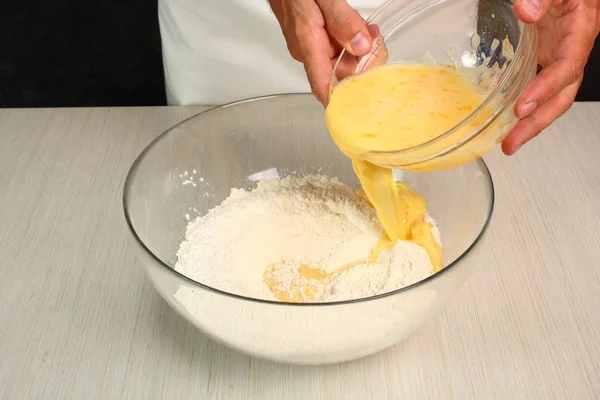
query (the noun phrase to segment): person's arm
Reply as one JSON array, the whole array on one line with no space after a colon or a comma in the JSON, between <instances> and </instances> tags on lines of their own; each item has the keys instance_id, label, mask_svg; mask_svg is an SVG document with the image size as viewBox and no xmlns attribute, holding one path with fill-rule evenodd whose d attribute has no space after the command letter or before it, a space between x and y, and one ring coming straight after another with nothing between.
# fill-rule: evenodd
<instances>
[{"instance_id":1,"label":"person's arm","mask_svg":"<svg viewBox=\"0 0 600 400\"><path fill-rule=\"evenodd\" d=\"M596 0L516 0L512 3L500 0L481 0L479 7L478 31L484 40L484 44L494 36L502 34L502 27L490 20L492 13L509 13L511 5L517 18L526 23L538 23L538 62L542 67L541 72L526 88L515 105L514 112L520 120L501 145L506 155L514 154L525 143L532 139L570 108L574 100L582 80L585 65L600 28L600 2ZM271 6L281 26L291 54L297 60L303 62L313 93L326 106L328 83L334 61L342 47L357 56L365 55L372 47L372 36L360 15L348 5L347 0L269 0ZM506 31L511 43L516 43L515 35L519 33Z\"/></svg>"},{"instance_id":2,"label":"person's arm","mask_svg":"<svg viewBox=\"0 0 600 400\"><path fill-rule=\"evenodd\" d=\"M303 64L313 93L322 104L326 105L329 80L335 59L343 47L352 54L358 56L366 55L372 48L372 39L369 30L359 13L350 6L346 0L269 0L272 9L279 22L289 50L292 57Z\"/></svg>"},{"instance_id":3,"label":"person's arm","mask_svg":"<svg viewBox=\"0 0 600 400\"><path fill-rule=\"evenodd\" d=\"M596 0L515 0L513 6L516 16L525 23L536 23L538 36L538 63L542 68L538 75L525 89L515 104L514 111L519 121L511 132L502 143L502 149L506 155L514 154L522 145L535 137L562 115L572 106L582 81L586 63L600 28L600 2Z\"/></svg>"}]
</instances>

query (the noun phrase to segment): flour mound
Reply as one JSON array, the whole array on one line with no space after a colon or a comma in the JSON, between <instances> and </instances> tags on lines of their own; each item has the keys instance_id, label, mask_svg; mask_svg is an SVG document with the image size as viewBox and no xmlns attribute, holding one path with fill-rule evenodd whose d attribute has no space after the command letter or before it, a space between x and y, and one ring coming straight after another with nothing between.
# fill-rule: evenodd
<instances>
[{"instance_id":1,"label":"flour mound","mask_svg":"<svg viewBox=\"0 0 600 400\"><path fill-rule=\"evenodd\" d=\"M363 298L383 293L387 293L423 280L433 273L433 268L427 251L418 245L407 241L400 241L388 252L382 252L376 263L372 264L361 264L341 273L324 288L323 297L330 301L339 301Z\"/></svg>"},{"instance_id":2,"label":"flour mound","mask_svg":"<svg viewBox=\"0 0 600 400\"><path fill-rule=\"evenodd\" d=\"M270 300L277 299L264 280L269 279L273 284L271 288L296 301L324 302L366 297L394 290L422 279L433 273L433 267L424 248L409 242L398 242L392 250L381 254L376 264L360 264L341 272L335 272L341 266L368 259L383 233L383 229L374 210L365 202L357 197L352 189L335 178L311 175L302 178L288 177L279 180L261 181L254 190L232 189L231 194L222 204L188 224L185 240L181 243L175 269L188 277L209 286L239 295ZM301 276L298 271L309 266L316 275L312 277ZM328 274L328 278L323 280L317 277Z\"/></svg>"}]
</instances>

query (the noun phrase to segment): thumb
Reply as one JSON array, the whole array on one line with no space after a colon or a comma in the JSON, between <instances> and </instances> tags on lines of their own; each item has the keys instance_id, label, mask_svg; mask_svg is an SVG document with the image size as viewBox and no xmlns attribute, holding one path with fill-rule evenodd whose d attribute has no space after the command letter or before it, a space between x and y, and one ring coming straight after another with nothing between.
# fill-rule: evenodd
<instances>
[{"instance_id":1,"label":"thumb","mask_svg":"<svg viewBox=\"0 0 600 400\"><path fill-rule=\"evenodd\" d=\"M551 0L514 0L513 5L514 11L516 15L519 19L525 23L534 23L538 21L547 11L551 4Z\"/></svg>"},{"instance_id":2,"label":"thumb","mask_svg":"<svg viewBox=\"0 0 600 400\"><path fill-rule=\"evenodd\" d=\"M372 44L372 40L365 22L357 11L352 8L345 0L316 0L324 16L328 33L342 46L353 55L360 56L367 54L371 50Z\"/></svg>"}]
</instances>

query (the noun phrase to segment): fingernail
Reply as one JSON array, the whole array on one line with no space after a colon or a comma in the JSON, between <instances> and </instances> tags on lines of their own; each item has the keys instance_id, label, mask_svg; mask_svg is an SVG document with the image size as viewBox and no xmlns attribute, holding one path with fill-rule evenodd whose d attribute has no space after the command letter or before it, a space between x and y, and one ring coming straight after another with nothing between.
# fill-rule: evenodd
<instances>
[{"instance_id":1,"label":"fingernail","mask_svg":"<svg viewBox=\"0 0 600 400\"><path fill-rule=\"evenodd\" d=\"M369 41L366 36L363 32L359 32L351 39L350 44L353 51L354 55L364 55L370 50Z\"/></svg>"},{"instance_id":2,"label":"fingernail","mask_svg":"<svg viewBox=\"0 0 600 400\"><path fill-rule=\"evenodd\" d=\"M539 15L541 11L541 4L539 0L522 0L522 6L535 18L539 17Z\"/></svg>"},{"instance_id":3,"label":"fingernail","mask_svg":"<svg viewBox=\"0 0 600 400\"><path fill-rule=\"evenodd\" d=\"M529 102L531 103L527 103L520 108L519 117L521 119L526 117L530 115L537 107L537 102Z\"/></svg>"}]
</instances>

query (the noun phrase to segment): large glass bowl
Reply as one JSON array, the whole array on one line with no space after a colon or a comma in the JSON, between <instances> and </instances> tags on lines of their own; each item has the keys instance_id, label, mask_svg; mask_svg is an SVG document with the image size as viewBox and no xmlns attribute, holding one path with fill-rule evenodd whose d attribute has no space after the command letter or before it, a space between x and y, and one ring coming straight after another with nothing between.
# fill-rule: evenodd
<instances>
[{"instance_id":1,"label":"large glass bowl","mask_svg":"<svg viewBox=\"0 0 600 400\"><path fill-rule=\"evenodd\" d=\"M254 185L247 176L276 167L281 176L292 172L325 174L337 177L355 188L359 187L350 162L331 141L323 120L323 109L309 93L254 99L216 108L192 117L162 134L143 151L131 168L124 187L125 216L141 261L152 283L165 300L180 314L214 340L251 355L287 363L316 364L341 362L372 354L395 344L413 333L433 316L459 288L477 262L478 245L491 217L494 199L492 179L483 161L477 161L453 170L426 174L404 173L404 178L429 200L431 213L437 220L443 237L445 269L414 285L380 296L352 301L321 304L293 304L252 299L224 292L195 281L175 271L176 253L185 233L188 219L203 214L223 201L229 195L231 187L250 188ZM193 184L189 177L195 169Z\"/></svg>"},{"instance_id":2,"label":"large glass bowl","mask_svg":"<svg viewBox=\"0 0 600 400\"><path fill-rule=\"evenodd\" d=\"M364 158L374 164L414 171L428 171L452 168L469 162L485 154L504 139L517 122L513 110L515 102L526 86L535 75L537 65L536 56L537 42L535 26L522 23L516 18L510 0L389 0L374 12L367 20L373 34L379 32L371 52L361 58L344 51L340 54L331 77L329 89L330 97L339 82L345 78L384 64L413 63L453 66L463 73L483 99L481 104L469 117L445 132L441 132L433 139L410 148L399 148L393 151L381 151L377 149L364 149ZM474 121L475 129L462 127L469 121Z\"/></svg>"}]
</instances>

